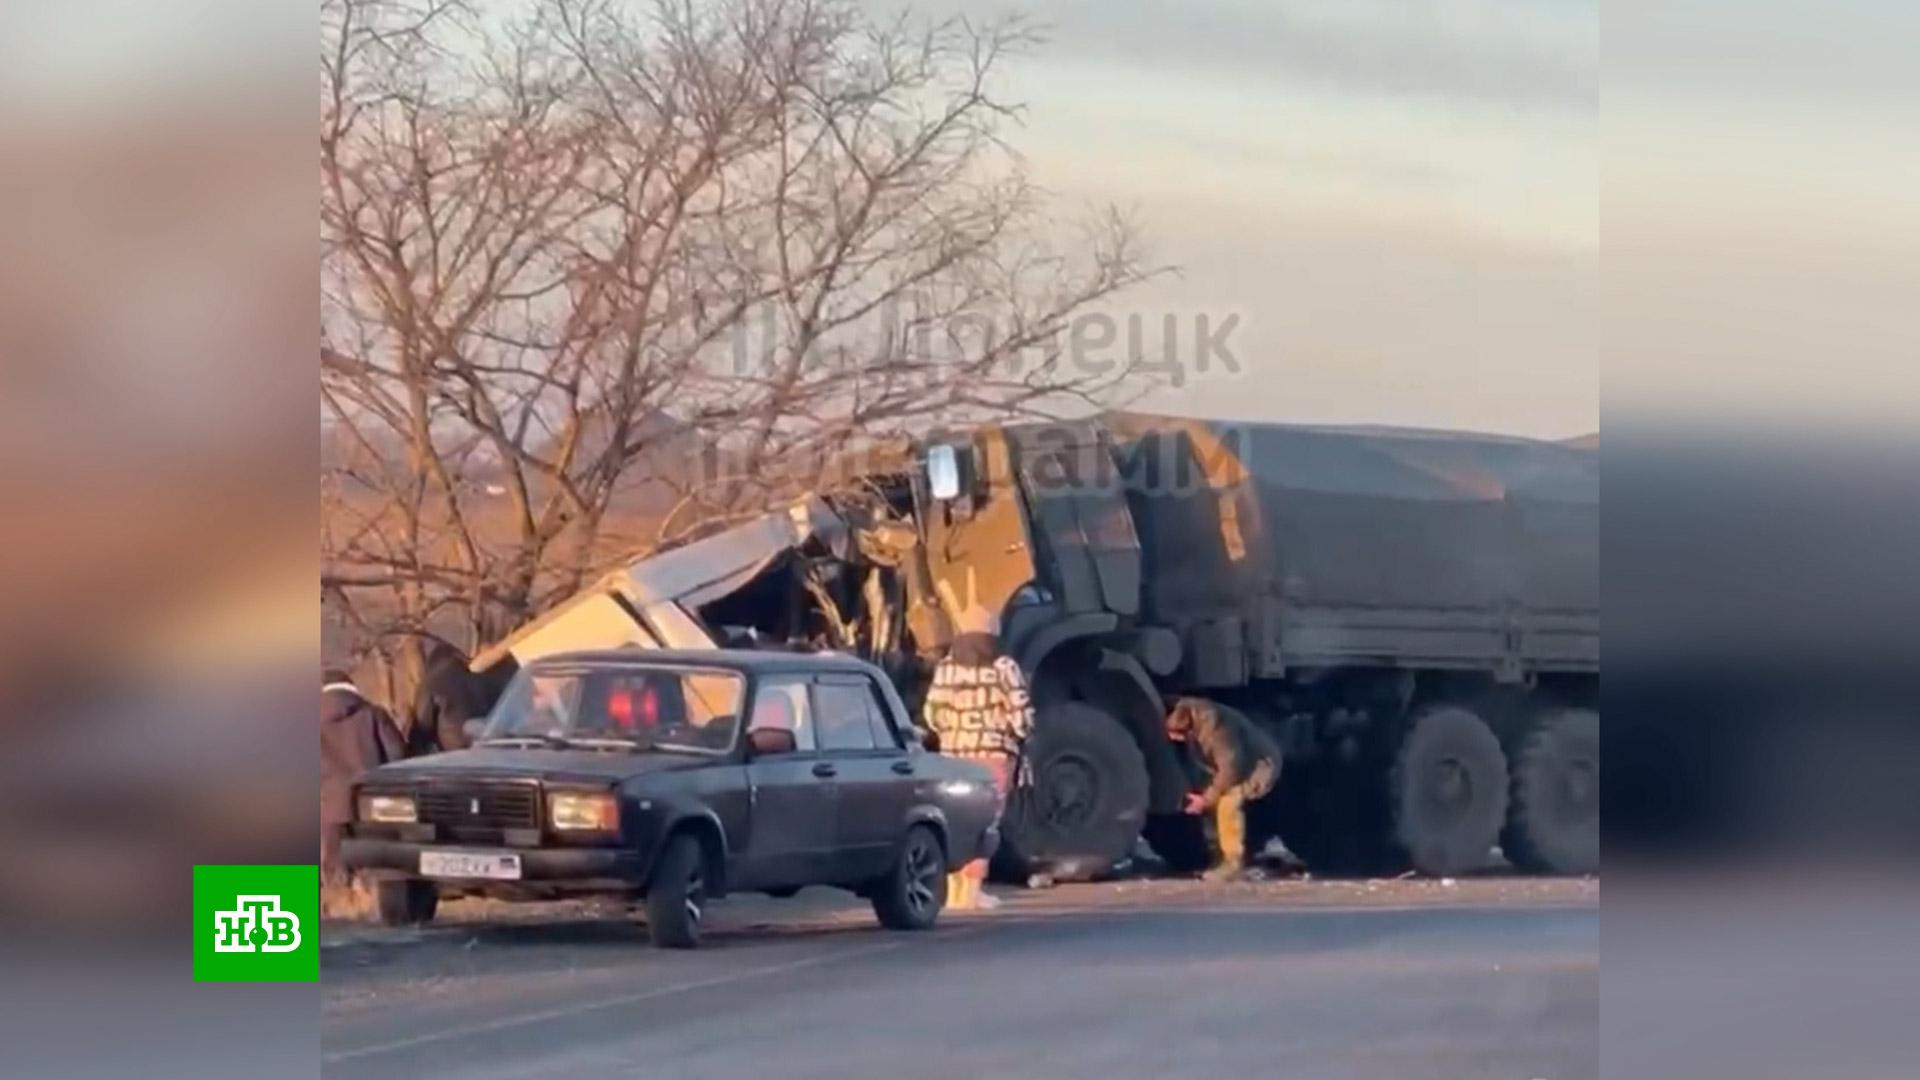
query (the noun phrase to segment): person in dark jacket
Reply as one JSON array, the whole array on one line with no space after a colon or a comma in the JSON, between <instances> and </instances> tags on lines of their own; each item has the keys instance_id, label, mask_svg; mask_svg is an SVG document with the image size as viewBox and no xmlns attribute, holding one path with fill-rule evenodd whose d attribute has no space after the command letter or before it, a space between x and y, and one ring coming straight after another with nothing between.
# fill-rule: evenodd
<instances>
[{"instance_id":1,"label":"person in dark jacket","mask_svg":"<svg viewBox=\"0 0 1920 1080\"><path fill-rule=\"evenodd\" d=\"M413 755L461 749L469 745L464 729L467 720L484 718L493 705L498 688L490 686L489 680L470 671L467 657L449 643L436 640L428 651L421 682L416 693L408 742Z\"/></svg>"},{"instance_id":2,"label":"person in dark jacket","mask_svg":"<svg viewBox=\"0 0 1920 1080\"><path fill-rule=\"evenodd\" d=\"M1187 697L1179 699L1165 721L1169 739L1186 745L1195 764L1210 777L1206 789L1188 794L1184 809L1188 814L1214 813L1221 861L1206 873L1208 880L1233 880L1245 875L1245 804L1270 794L1279 779L1282 755L1276 743L1241 712L1203 698Z\"/></svg>"},{"instance_id":3,"label":"person in dark jacket","mask_svg":"<svg viewBox=\"0 0 1920 1080\"><path fill-rule=\"evenodd\" d=\"M365 699L346 673L337 669L324 672L320 706L321 786L321 871L323 884L343 884L346 876L338 858L343 827L353 819L352 784L365 770L406 756L404 739L387 712Z\"/></svg>"}]
</instances>

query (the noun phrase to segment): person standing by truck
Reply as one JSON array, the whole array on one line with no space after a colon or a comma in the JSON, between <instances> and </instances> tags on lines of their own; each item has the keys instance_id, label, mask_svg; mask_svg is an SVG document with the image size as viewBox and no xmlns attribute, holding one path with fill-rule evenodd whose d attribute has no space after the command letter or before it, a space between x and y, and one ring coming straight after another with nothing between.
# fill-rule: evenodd
<instances>
[{"instance_id":1,"label":"person standing by truck","mask_svg":"<svg viewBox=\"0 0 1920 1080\"><path fill-rule=\"evenodd\" d=\"M1188 793L1183 810L1189 814L1214 813L1220 859L1204 876L1209 880L1237 880L1246 874L1246 804L1270 794L1278 780L1282 758L1277 744L1239 711L1200 697L1179 698L1165 720L1168 739L1188 747L1194 762L1211 778L1205 790Z\"/></svg>"},{"instance_id":2,"label":"person standing by truck","mask_svg":"<svg viewBox=\"0 0 1920 1080\"><path fill-rule=\"evenodd\" d=\"M971 581L967 605L956 604L949 590L942 589L956 633L946 654L936 666L923 706L924 725L936 735L941 753L978 762L992 771L1002 814L1015 783L1024 746L1032 731L1034 712L1024 675L1015 660L1001 649L996 617L973 600ZM949 878L948 905L956 909L993 909L999 901L983 889L987 860L975 859Z\"/></svg>"}]
</instances>

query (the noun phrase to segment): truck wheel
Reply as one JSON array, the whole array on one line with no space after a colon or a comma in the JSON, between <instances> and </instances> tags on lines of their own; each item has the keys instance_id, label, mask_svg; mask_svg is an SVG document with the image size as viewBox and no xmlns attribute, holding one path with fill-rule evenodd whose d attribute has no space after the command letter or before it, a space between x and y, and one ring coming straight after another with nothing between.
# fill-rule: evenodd
<instances>
[{"instance_id":1,"label":"truck wheel","mask_svg":"<svg viewBox=\"0 0 1920 1080\"><path fill-rule=\"evenodd\" d=\"M1535 720L1522 741L1512 767L1509 819L1502 835L1502 848L1515 866L1528 871L1579 874L1595 873L1599 867L1599 717L1593 710L1573 708L1550 711Z\"/></svg>"},{"instance_id":2,"label":"truck wheel","mask_svg":"<svg viewBox=\"0 0 1920 1080\"><path fill-rule=\"evenodd\" d=\"M1412 722L1397 755L1391 786L1395 838L1417 870L1433 875L1453 875L1485 866L1503 825L1508 803L1507 763L1498 738L1478 715L1459 706L1439 706L1420 712Z\"/></svg>"},{"instance_id":3,"label":"truck wheel","mask_svg":"<svg viewBox=\"0 0 1920 1080\"><path fill-rule=\"evenodd\" d=\"M682 833L672 838L656 867L646 894L647 921L650 939L655 946L680 949L693 948L699 943L707 896L705 884L705 859L699 843L693 836Z\"/></svg>"},{"instance_id":4,"label":"truck wheel","mask_svg":"<svg viewBox=\"0 0 1920 1080\"><path fill-rule=\"evenodd\" d=\"M1121 722L1086 702L1068 701L1041 710L1025 752L1033 786L1016 786L1002 820L1002 843L994 864L1001 874L1019 881L1041 871L1059 880L1082 880L1100 876L1129 853L1145 822L1149 791L1148 775L1141 752Z\"/></svg>"},{"instance_id":5,"label":"truck wheel","mask_svg":"<svg viewBox=\"0 0 1920 1080\"><path fill-rule=\"evenodd\" d=\"M909 830L898 852L894 866L885 877L870 887L872 906L881 925L892 930L924 930L932 927L944 906L946 889L946 856L938 838L930 828L920 824Z\"/></svg>"},{"instance_id":6,"label":"truck wheel","mask_svg":"<svg viewBox=\"0 0 1920 1080\"><path fill-rule=\"evenodd\" d=\"M390 927L422 925L431 921L437 912L438 890L433 882L416 879L382 879L374 883L376 913L381 924Z\"/></svg>"}]
</instances>

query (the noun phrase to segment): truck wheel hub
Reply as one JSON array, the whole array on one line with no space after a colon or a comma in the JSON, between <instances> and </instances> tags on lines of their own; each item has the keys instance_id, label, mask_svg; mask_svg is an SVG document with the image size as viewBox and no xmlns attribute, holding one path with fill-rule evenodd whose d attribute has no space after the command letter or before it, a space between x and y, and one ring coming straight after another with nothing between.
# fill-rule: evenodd
<instances>
[{"instance_id":1,"label":"truck wheel hub","mask_svg":"<svg viewBox=\"0 0 1920 1080\"><path fill-rule=\"evenodd\" d=\"M1468 772L1457 759L1446 759L1437 763L1434 774L1433 795L1435 804L1439 807L1458 810L1470 805L1472 798L1472 781Z\"/></svg>"},{"instance_id":2,"label":"truck wheel hub","mask_svg":"<svg viewBox=\"0 0 1920 1080\"><path fill-rule=\"evenodd\" d=\"M1572 763L1564 772L1563 792L1568 808L1577 810L1586 808L1592 802L1597 785L1596 772L1590 762L1581 761Z\"/></svg>"},{"instance_id":3,"label":"truck wheel hub","mask_svg":"<svg viewBox=\"0 0 1920 1080\"><path fill-rule=\"evenodd\" d=\"M1098 803L1100 783L1097 772L1090 763L1076 755L1059 755L1048 762L1040 778L1045 819L1052 825L1062 828L1075 828L1090 820Z\"/></svg>"}]
</instances>

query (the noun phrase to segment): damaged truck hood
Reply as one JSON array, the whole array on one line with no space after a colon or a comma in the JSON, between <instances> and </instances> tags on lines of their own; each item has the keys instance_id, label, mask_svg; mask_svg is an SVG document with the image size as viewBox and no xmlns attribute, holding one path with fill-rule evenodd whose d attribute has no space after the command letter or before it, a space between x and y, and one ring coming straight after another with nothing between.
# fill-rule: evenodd
<instances>
[{"instance_id":1,"label":"damaged truck hood","mask_svg":"<svg viewBox=\"0 0 1920 1080\"><path fill-rule=\"evenodd\" d=\"M474 657L470 670L483 673L510 655L522 666L545 655L576 650L627 648L710 649L718 644L691 611L744 588L778 559L795 550L814 544L842 558L850 545L848 524L817 496L808 495L780 510L663 552L639 556Z\"/></svg>"}]
</instances>

